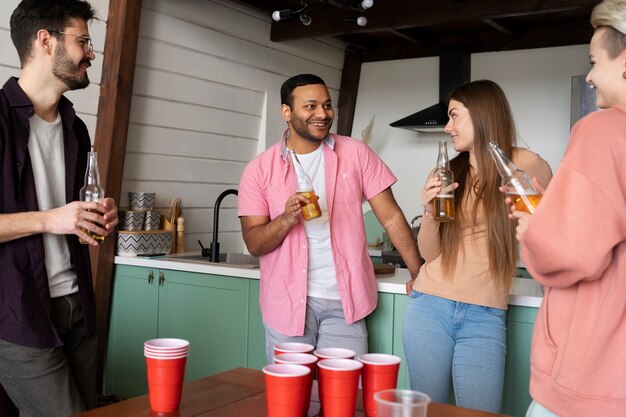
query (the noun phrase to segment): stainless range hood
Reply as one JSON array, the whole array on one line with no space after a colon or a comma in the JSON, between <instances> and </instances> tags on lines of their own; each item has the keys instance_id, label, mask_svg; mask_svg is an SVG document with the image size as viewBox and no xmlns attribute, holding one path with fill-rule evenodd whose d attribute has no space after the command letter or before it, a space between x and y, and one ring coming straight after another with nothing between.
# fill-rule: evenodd
<instances>
[{"instance_id":1,"label":"stainless range hood","mask_svg":"<svg viewBox=\"0 0 626 417\"><path fill-rule=\"evenodd\" d=\"M390 124L390 126L412 130L420 132L442 132L448 120L446 103L448 96L454 89L460 85L470 81L471 60L470 54L466 53L462 47L451 47L442 51L440 55L439 68L439 102L433 105Z\"/></svg>"}]
</instances>

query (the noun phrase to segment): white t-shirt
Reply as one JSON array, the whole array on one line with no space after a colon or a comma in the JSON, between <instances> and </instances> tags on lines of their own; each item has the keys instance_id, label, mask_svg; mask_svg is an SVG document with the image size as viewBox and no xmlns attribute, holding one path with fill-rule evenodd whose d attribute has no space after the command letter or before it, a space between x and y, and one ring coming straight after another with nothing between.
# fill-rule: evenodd
<instances>
[{"instance_id":1,"label":"white t-shirt","mask_svg":"<svg viewBox=\"0 0 626 417\"><path fill-rule=\"evenodd\" d=\"M318 202L322 211L322 216L318 218L304 222L308 245L308 286L307 295L312 297L339 300L340 296L337 287L337 282L330 238L330 227L327 206L325 184L325 176L323 150L323 143L315 151L308 154L298 154L298 158L305 171L312 180L315 193L319 198Z\"/></svg>"},{"instance_id":2,"label":"white t-shirt","mask_svg":"<svg viewBox=\"0 0 626 417\"><path fill-rule=\"evenodd\" d=\"M60 116L52 123L46 121L35 115L30 120L30 131L28 148L33 169L37 199L39 210L43 211L62 206L66 204L65 191L65 172L64 149L62 125ZM45 261L51 297L53 298L71 294L78 291L76 274L72 265L66 236L44 233L43 238L45 257Z\"/></svg>"}]
</instances>

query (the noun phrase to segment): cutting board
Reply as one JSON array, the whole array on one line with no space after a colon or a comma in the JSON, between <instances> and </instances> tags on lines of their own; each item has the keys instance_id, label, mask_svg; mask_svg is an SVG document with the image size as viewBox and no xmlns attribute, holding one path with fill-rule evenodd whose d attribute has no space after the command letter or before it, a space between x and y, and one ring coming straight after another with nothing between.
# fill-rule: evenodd
<instances>
[{"instance_id":1,"label":"cutting board","mask_svg":"<svg viewBox=\"0 0 626 417\"><path fill-rule=\"evenodd\" d=\"M376 275L383 274L390 274L395 272L396 267L392 265L388 264L374 264L374 271Z\"/></svg>"}]
</instances>

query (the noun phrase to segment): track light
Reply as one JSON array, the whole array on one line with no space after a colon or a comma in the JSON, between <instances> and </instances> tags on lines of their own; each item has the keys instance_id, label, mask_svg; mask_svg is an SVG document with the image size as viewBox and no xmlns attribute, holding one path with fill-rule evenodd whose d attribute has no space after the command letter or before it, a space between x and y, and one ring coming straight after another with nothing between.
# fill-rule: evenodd
<instances>
[{"instance_id":1,"label":"track light","mask_svg":"<svg viewBox=\"0 0 626 417\"><path fill-rule=\"evenodd\" d=\"M302 24L306 26L310 25L312 21L311 17L307 14L300 14L299 18Z\"/></svg>"},{"instance_id":2,"label":"track light","mask_svg":"<svg viewBox=\"0 0 626 417\"><path fill-rule=\"evenodd\" d=\"M301 23L306 26L310 25L312 22L309 12L317 10L326 5L332 6L337 9L356 14L363 13L374 5L374 0L361 0L357 7L355 0L350 1L344 0L340 2L336 0L317 0L320 4L309 5L306 0L301 0L302 6L300 9L296 10L287 9L283 10L277 10L272 13L272 19L277 22L298 17ZM367 25L367 19L363 16L351 16L344 17L344 21L361 26Z\"/></svg>"},{"instance_id":3,"label":"track light","mask_svg":"<svg viewBox=\"0 0 626 417\"><path fill-rule=\"evenodd\" d=\"M272 18L273 20L278 22L278 21L292 18L297 15L296 14L296 13L288 9L284 10L277 10L272 13Z\"/></svg>"},{"instance_id":4,"label":"track light","mask_svg":"<svg viewBox=\"0 0 626 417\"><path fill-rule=\"evenodd\" d=\"M348 16L350 17L346 17L343 19L346 23L355 24L362 27L367 25L367 18L363 16Z\"/></svg>"}]
</instances>

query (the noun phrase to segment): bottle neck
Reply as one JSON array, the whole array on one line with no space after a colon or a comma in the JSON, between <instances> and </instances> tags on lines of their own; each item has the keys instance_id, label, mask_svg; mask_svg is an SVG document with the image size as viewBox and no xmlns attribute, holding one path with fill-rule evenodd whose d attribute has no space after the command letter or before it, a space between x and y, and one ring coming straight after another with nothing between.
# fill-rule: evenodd
<instances>
[{"instance_id":1,"label":"bottle neck","mask_svg":"<svg viewBox=\"0 0 626 417\"><path fill-rule=\"evenodd\" d=\"M490 142L489 147L489 151L491 156L495 163L497 169L502 178L508 178L512 176L517 169L513 162L508 159L500 147L494 142Z\"/></svg>"},{"instance_id":2,"label":"bottle neck","mask_svg":"<svg viewBox=\"0 0 626 417\"><path fill-rule=\"evenodd\" d=\"M297 179L297 191L313 191L312 181L300 163L294 150L290 149L287 151L291 158L294 169Z\"/></svg>"},{"instance_id":3,"label":"bottle neck","mask_svg":"<svg viewBox=\"0 0 626 417\"><path fill-rule=\"evenodd\" d=\"M437 162L437 168L449 170L449 168L450 168L446 142L441 142L439 146L439 152Z\"/></svg>"},{"instance_id":4,"label":"bottle neck","mask_svg":"<svg viewBox=\"0 0 626 417\"><path fill-rule=\"evenodd\" d=\"M87 169L85 175L85 185L99 185L100 183L99 177L99 173L97 161L97 154L94 152L89 152Z\"/></svg>"}]
</instances>

